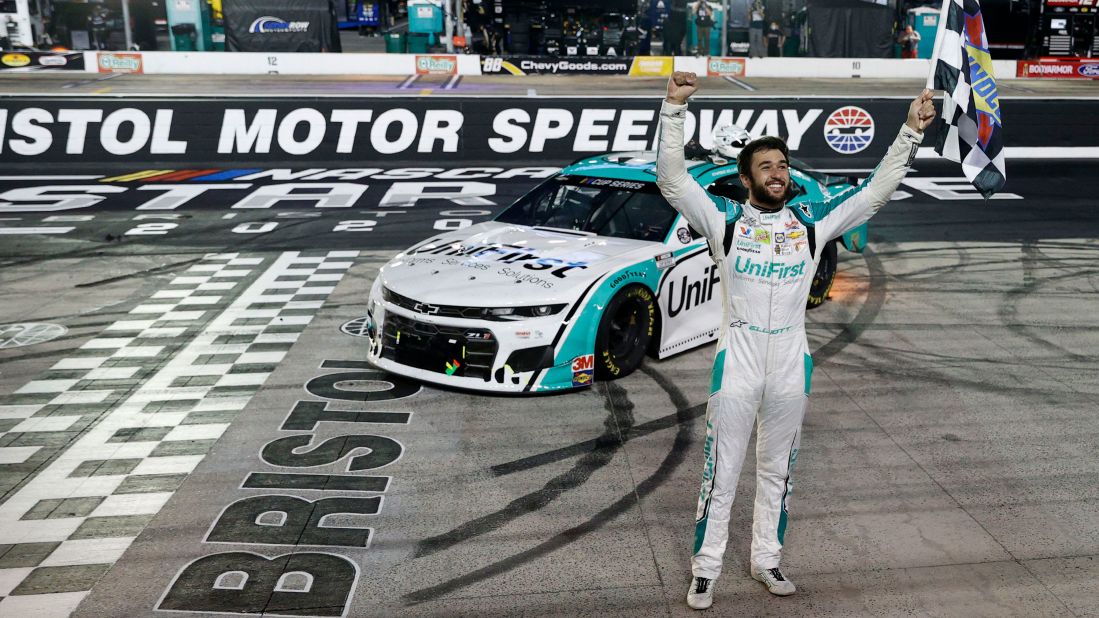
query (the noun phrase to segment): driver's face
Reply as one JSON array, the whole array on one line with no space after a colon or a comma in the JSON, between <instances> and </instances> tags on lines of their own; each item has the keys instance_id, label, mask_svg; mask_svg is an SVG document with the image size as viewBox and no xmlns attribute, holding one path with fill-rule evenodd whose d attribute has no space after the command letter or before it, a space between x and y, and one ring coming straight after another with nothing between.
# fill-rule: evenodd
<instances>
[{"instance_id":1,"label":"driver's face","mask_svg":"<svg viewBox=\"0 0 1099 618\"><path fill-rule=\"evenodd\" d=\"M749 190L750 201L758 205L768 207L780 207L784 204L790 182L789 169L787 160L779 150L771 149L758 151L754 153L748 174L741 174L742 181Z\"/></svg>"}]
</instances>

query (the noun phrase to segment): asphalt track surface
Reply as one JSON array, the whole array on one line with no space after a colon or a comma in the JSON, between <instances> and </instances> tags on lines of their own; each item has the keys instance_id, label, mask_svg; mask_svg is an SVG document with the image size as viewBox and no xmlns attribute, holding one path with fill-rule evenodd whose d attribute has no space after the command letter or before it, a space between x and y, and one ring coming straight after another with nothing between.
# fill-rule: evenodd
<instances>
[{"instance_id":1,"label":"asphalt track surface","mask_svg":"<svg viewBox=\"0 0 1099 618\"><path fill-rule=\"evenodd\" d=\"M167 609L307 615L690 615L684 603L713 346L647 364L627 379L564 395L532 398L495 397L421 387L363 368L364 344L339 328L364 314L365 294L384 259L440 226L487 219L538 179L495 179L491 206L470 207L433 199L403 207L330 210L293 205L235 211L230 201L198 200L169 211L146 211L123 199L69 212L3 212L2 229L71 228L64 232L4 232L0 246L0 324L49 322L67 330L49 340L0 352L0 616L168 616ZM1005 198L984 203L945 179L959 176L956 166L922 159L902 192L872 222L868 252L843 253L832 299L807 317L816 370L797 470L783 567L800 588L794 597L776 599L746 575L755 467L748 456L734 506L725 575L718 581L713 615L1095 615L1099 593L1098 381L1099 363L1097 163L1011 160ZM236 569L201 558L231 553L255 587L229 577L213 590L211 575ZM322 500L351 497L316 531L300 522L327 512ZM326 444L335 457L293 461ZM120 174L88 164L80 174ZM53 182L12 180L2 188ZM311 588L298 571L318 572ZM353 412L323 421L325 410ZM270 503L258 496L292 496Z\"/></svg>"}]
</instances>

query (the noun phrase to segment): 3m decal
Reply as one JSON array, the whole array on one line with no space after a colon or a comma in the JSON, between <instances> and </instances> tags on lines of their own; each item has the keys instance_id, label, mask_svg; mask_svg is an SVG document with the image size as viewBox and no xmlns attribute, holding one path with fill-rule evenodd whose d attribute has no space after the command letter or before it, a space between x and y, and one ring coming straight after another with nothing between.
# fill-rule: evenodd
<instances>
[{"instance_id":1,"label":"3m decal","mask_svg":"<svg viewBox=\"0 0 1099 618\"><path fill-rule=\"evenodd\" d=\"M572 362L572 383L573 387L588 386L594 382L594 370L595 358L594 354L589 354L574 358Z\"/></svg>"}]
</instances>

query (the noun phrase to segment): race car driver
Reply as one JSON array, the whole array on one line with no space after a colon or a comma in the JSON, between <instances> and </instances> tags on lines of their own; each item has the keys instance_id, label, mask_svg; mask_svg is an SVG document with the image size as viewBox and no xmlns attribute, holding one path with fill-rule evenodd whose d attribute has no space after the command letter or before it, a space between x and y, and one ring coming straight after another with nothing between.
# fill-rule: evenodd
<instances>
[{"instance_id":1,"label":"race car driver","mask_svg":"<svg viewBox=\"0 0 1099 618\"><path fill-rule=\"evenodd\" d=\"M793 595L796 586L779 569L791 489L790 473L799 449L801 427L809 393L812 368L804 327L806 299L816 267L827 242L870 218L891 197L912 164L925 129L935 116L931 90L924 90L909 106L907 119L877 169L866 180L828 200L787 206L790 184L787 147L779 137L762 137L747 144L738 155L739 177L749 192L744 205L706 192L686 171L683 147L687 99L699 89L695 73L675 72L670 79L662 108L657 170L659 187L666 199L706 238L722 279L723 319L712 374L707 416L703 476L697 507L688 606L702 610L712 605L715 580L721 573L732 502L753 425L757 426L757 471L749 573L775 595Z\"/></svg>"}]
</instances>

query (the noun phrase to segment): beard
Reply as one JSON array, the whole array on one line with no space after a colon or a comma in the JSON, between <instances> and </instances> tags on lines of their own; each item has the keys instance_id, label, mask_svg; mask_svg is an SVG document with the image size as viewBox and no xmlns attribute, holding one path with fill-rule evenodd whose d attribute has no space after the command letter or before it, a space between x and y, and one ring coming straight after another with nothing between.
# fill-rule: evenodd
<instances>
[{"instance_id":1,"label":"beard","mask_svg":"<svg viewBox=\"0 0 1099 618\"><path fill-rule=\"evenodd\" d=\"M753 177L750 182L750 191L751 199L756 205L768 210L773 210L782 208L786 201L789 190L789 182L787 182L781 195L776 197L772 195L765 183L759 183Z\"/></svg>"}]
</instances>

